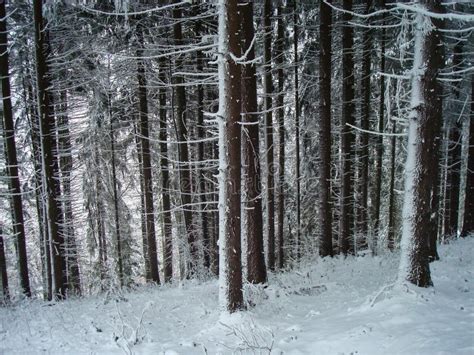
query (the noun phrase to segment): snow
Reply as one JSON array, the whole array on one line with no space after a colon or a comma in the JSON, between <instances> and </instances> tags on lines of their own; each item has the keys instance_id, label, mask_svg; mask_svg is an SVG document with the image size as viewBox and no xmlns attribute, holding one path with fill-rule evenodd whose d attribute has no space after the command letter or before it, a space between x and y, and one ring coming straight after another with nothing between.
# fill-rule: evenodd
<instances>
[{"instance_id":1,"label":"snow","mask_svg":"<svg viewBox=\"0 0 474 355\"><path fill-rule=\"evenodd\" d=\"M434 287L426 289L412 286L394 287L400 255L396 253L370 257L327 258L307 261L295 271L270 275L268 288L246 285L245 292L253 305L246 311L229 315L218 310L218 281L186 281L180 285L143 287L130 291L48 304L39 300L25 301L13 307L0 308L0 353L63 353L72 354L89 353L112 354L128 353L141 354L220 354L236 353L289 354L474 354L474 292L473 273L474 237L440 246L441 260L431 264Z\"/></svg>"}]
</instances>

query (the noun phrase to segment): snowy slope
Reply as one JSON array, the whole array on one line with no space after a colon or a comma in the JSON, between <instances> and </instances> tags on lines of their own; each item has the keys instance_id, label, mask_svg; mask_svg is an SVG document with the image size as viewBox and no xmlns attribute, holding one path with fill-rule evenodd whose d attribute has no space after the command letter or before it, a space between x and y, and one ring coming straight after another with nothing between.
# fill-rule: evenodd
<instances>
[{"instance_id":1,"label":"snowy slope","mask_svg":"<svg viewBox=\"0 0 474 355\"><path fill-rule=\"evenodd\" d=\"M474 293L473 274L474 237L440 247L441 261L432 264L432 274L435 287L429 290L405 286L395 289L391 286L397 275L399 254L378 257L319 259L296 271L272 276L269 287L264 290L247 287L246 291L255 305L246 312L230 316L220 316L218 312L218 286L216 280L204 283L188 282L181 286L147 287L125 293L49 304L39 301L24 302L15 307L0 309L0 353L10 354L21 353L75 353L198 354L258 353L287 354L474 354Z\"/></svg>"}]
</instances>

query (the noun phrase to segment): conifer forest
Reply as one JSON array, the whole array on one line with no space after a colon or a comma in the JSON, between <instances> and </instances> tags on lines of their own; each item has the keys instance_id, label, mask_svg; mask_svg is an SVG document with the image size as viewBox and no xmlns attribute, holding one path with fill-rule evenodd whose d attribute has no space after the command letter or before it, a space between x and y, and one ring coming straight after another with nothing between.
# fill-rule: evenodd
<instances>
[{"instance_id":1,"label":"conifer forest","mask_svg":"<svg viewBox=\"0 0 474 355\"><path fill-rule=\"evenodd\" d=\"M237 354L470 354L474 353L474 3L469 0L365 0L0 0L0 78L1 82L0 213L0 353Z\"/></svg>"}]
</instances>

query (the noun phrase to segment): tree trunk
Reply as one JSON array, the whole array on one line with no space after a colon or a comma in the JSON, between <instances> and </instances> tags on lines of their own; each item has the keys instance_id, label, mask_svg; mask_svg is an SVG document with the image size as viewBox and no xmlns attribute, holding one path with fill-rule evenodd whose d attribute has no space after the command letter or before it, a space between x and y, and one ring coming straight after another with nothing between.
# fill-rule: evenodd
<instances>
[{"instance_id":1,"label":"tree trunk","mask_svg":"<svg viewBox=\"0 0 474 355\"><path fill-rule=\"evenodd\" d=\"M264 60L265 66L264 73L265 111L265 132L267 176L267 233L267 267L271 270L275 270L275 225L274 216L275 212L274 189L274 157L273 134L273 111L272 96L273 92L272 73L272 56L271 52L272 38L272 0L265 0L264 5L264 29L265 33L264 40Z\"/></svg>"},{"instance_id":2,"label":"tree trunk","mask_svg":"<svg viewBox=\"0 0 474 355\"><path fill-rule=\"evenodd\" d=\"M234 312L243 308L241 250L241 123L241 65L230 56L240 57L240 10L238 6L238 0L220 0L218 4L219 8L219 71L220 82L219 89L219 142L220 172L219 217L221 222L219 242L220 248L220 298L227 311Z\"/></svg>"},{"instance_id":3,"label":"tree trunk","mask_svg":"<svg viewBox=\"0 0 474 355\"><path fill-rule=\"evenodd\" d=\"M390 251L394 251L395 241L395 193L394 189L395 185L396 156L396 136L391 136L391 152L390 169L389 192L389 200L388 223L388 227L387 246ZM396 121L392 121L392 133L396 133Z\"/></svg>"},{"instance_id":4,"label":"tree trunk","mask_svg":"<svg viewBox=\"0 0 474 355\"><path fill-rule=\"evenodd\" d=\"M428 287L432 285L429 266L428 243L428 236L431 231L431 210L430 201L435 190L433 189L435 180L431 167L438 145L437 141L441 136L441 116L436 112L440 108L441 98L441 87L437 80L438 74L443 62L440 27L442 20L426 18L421 12L415 15L415 23L419 26L426 26L422 28L416 27L414 45L414 59L412 77L412 111L409 118L407 156L405 171L405 190L403 214L402 255L400 270L400 278L421 287ZM422 9L432 12L439 11L440 4L439 0L424 0L419 2ZM426 25L431 21L434 27L430 30Z\"/></svg>"},{"instance_id":5,"label":"tree trunk","mask_svg":"<svg viewBox=\"0 0 474 355\"><path fill-rule=\"evenodd\" d=\"M267 278L264 253L261 184L260 158L259 147L259 117L256 113L258 110L257 97L256 64L251 62L255 59L255 43L251 43L254 39L253 7L253 3L250 1L240 7L242 14L242 20L243 52L248 51L246 62L242 69L242 111L244 115L244 138L245 174L246 200L245 209L247 225L247 280L251 283L265 283Z\"/></svg>"},{"instance_id":6,"label":"tree trunk","mask_svg":"<svg viewBox=\"0 0 474 355\"><path fill-rule=\"evenodd\" d=\"M153 181L150 150L148 112L148 99L146 74L146 70L144 60L142 59L144 42L142 25L138 23L137 28L138 47L136 52L137 56L137 73L138 89L139 107L140 129L140 140L142 169L144 193L145 213L146 226L148 259L151 279L147 280L159 284L158 260L157 253L153 198Z\"/></svg>"},{"instance_id":7,"label":"tree trunk","mask_svg":"<svg viewBox=\"0 0 474 355\"><path fill-rule=\"evenodd\" d=\"M360 164L360 193L359 210L358 233L361 239L357 249L367 249L368 219L368 192L369 170L369 135L365 132L360 132L360 150L359 154ZM371 73L372 31L370 27L363 30L363 40L362 73L361 94L362 98L361 107L361 128L367 132L369 129L370 118L371 88ZM368 14L372 11L372 0L366 1L366 8L365 13ZM370 19L368 19L367 26L371 25Z\"/></svg>"},{"instance_id":8,"label":"tree trunk","mask_svg":"<svg viewBox=\"0 0 474 355\"><path fill-rule=\"evenodd\" d=\"M9 301L10 297L9 293L8 278L6 261L4 244L3 235L3 226L0 225L0 270L1 288L2 292L0 296L0 304L3 304ZM5 5L0 4L0 7ZM2 14L0 8L0 15Z\"/></svg>"},{"instance_id":9,"label":"tree trunk","mask_svg":"<svg viewBox=\"0 0 474 355\"><path fill-rule=\"evenodd\" d=\"M451 117L449 123L448 157L447 161L446 186L447 195L446 202L448 210L445 209L445 219L444 223L445 227L445 238L450 238L457 237L458 227L459 202L460 192L460 175L462 156L462 122L458 122L459 114L455 117ZM458 70L461 63L462 51L462 41L454 46L453 55L453 61L452 65L454 70ZM459 85L454 84L454 99L459 101L460 95L460 90ZM457 114L456 110L452 110Z\"/></svg>"},{"instance_id":10,"label":"tree trunk","mask_svg":"<svg viewBox=\"0 0 474 355\"><path fill-rule=\"evenodd\" d=\"M10 199L13 231L16 239L15 243L18 261L18 272L20 280L20 285L22 293L28 297L31 297L30 281L29 281L25 233L23 211L22 196L18 171L17 151L16 150L14 121L11 98L10 82L8 45L6 19L5 1L0 1L0 74L2 85L3 107L3 133L5 150L6 166L9 190L11 194Z\"/></svg>"},{"instance_id":11,"label":"tree trunk","mask_svg":"<svg viewBox=\"0 0 474 355\"><path fill-rule=\"evenodd\" d=\"M301 256L301 204L300 159L300 114L299 91L299 78L298 39L298 24L297 1L295 0L294 3L294 11L293 15L294 19L294 60L295 62L294 67L294 71L295 113L295 156L296 190L296 217L297 221L296 230L296 257L298 261Z\"/></svg>"},{"instance_id":12,"label":"tree trunk","mask_svg":"<svg viewBox=\"0 0 474 355\"><path fill-rule=\"evenodd\" d=\"M463 226L461 236L464 237L474 232L474 75L471 75L471 109L470 116L471 118L469 124L469 138L468 142L469 146L468 151L468 164L467 168L464 213Z\"/></svg>"},{"instance_id":13,"label":"tree trunk","mask_svg":"<svg viewBox=\"0 0 474 355\"><path fill-rule=\"evenodd\" d=\"M67 264L68 280L70 288L76 295L80 295L81 291L81 284L77 245L75 240L74 221L71 190L71 173L73 168L71 139L69 127L67 95L66 91L62 91L60 97L60 105L61 109L58 115L58 133L59 161L62 178L63 196L64 226L66 249L66 260Z\"/></svg>"},{"instance_id":14,"label":"tree trunk","mask_svg":"<svg viewBox=\"0 0 474 355\"><path fill-rule=\"evenodd\" d=\"M278 195L278 226L277 230L278 250L278 266L281 270L284 266L284 206L285 198L284 194L285 174L285 139L284 116L284 79L283 66L284 44L284 27L283 20L282 7L280 4L277 9L277 14L278 18L277 23L277 41L275 51L276 52L275 63L277 68L278 84L277 104L278 110L278 124L279 142Z\"/></svg>"},{"instance_id":15,"label":"tree trunk","mask_svg":"<svg viewBox=\"0 0 474 355\"><path fill-rule=\"evenodd\" d=\"M189 165L188 135L186 123L186 95L183 76L179 75L174 75L175 81L174 83L176 92L177 116L177 129L179 156L180 191L184 214L185 225L189 251L189 259L187 263L186 277L189 278L196 272L197 252L197 247L195 241L195 232L193 226L192 209L191 200L192 186L191 171ZM183 40L181 20L182 18L181 10L178 6L173 9L173 15L175 22L173 27L174 33L174 37L176 45L181 45ZM178 55L175 60L175 70L182 70L182 60Z\"/></svg>"},{"instance_id":16,"label":"tree trunk","mask_svg":"<svg viewBox=\"0 0 474 355\"><path fill-rule=\"evenodd\" d=\"M51 95L47 92L50 86L49 69L47 63L47 55L49 51L46 41L47 31L43 21L41 0L34 0L35 41L36 47L37 89L39 113L39 121L41 141L42 170L42 181L45 188L46 196L46 207L45 216L48 224L49 240L51 244L53 279L53 293L55 297L62 298L66 296L67 284L67 277L64 273L66 262L64 255L64 236L60 233L59 224L61 217L61 212L58 193L58 182L54 175L57 170L57 161L54 153L56 144L54 131L55 129L55 118L51 111Z\"/></svg>"},{"instance_id":17,"label":"tree trunk","mask_svg":"<svg viewBox=\"0 0 474 355\"><path fill-rule=\"evenodd\" d=\"M380 217L381 194L382 172L382 161L384 149L383 144L383 135L378 135L375 140L375 166L374 168L375 172L374 191L373 214L372 218L374 222L373 231L373 244L372 248L375 255L377 252L377 243L379 235ZM379 106L378 129L379 132L383 132L384 128L385 102L385 75L380 75L380 97ZM381 57L380 68L380 72L385 73L385 43L386 39L385 30L383 26L380 32ZM381 10L385 10L385 0L381 0L380 3ZM381 25L385 26L385 12L382 16L382 21Z\"/></svg>"},{"instance_id":18,"label":"tree trunk","mask_svg":"<svg viewBox=\"0 0 474 355\"><path fill-rule=\"evenodd\" d=\"M160 130L159 134L160 146L160 151L161 155L160 160L162 191L161 189L162 205L163 240L163 270L165 282L170 282L173 276L172 257L172 235L171 212L169 172L167 137L167 123L166 100L166 88L162 85L159 89L159 107ZM165 60L163 57L159 62L159 82L166 83L165 66Z\"/></svg>"},{"instance_id":19,"label":"tree trunk","mask_svg":"<svg viewBox=\"0 0 474 355\"><path fill-rule=\"evenodd\" d=\"M331 106L331 39L332 11L330 6L321 0L320 5L320 57L319 64L320 112L319 139L320 173L319 178L320 189L319 224L321 229L319 240L319 254L323 257L333 255L332 236L332 219L331 196Z\"/></svg>"},{"instance_id":20,"label":"tree trunk","mask_svg":"<svg viewBox=\"0 0 474 355\"><path fill-rule=\"evenodd\" d=\"M355 121L354 116L354 76L353 47L353 27L347 24L352 20L352 0L343 0L343 6L344 12L342 16L344 25L343 24L342 43L343 48L342 67L342 89L341 152L341 207L340 224L339 251L345 255L354 253L354 245L353 241L354 231L354 195L353 172L354 148L355 137L353 129L347 125L354 125Z\"/></svg>"}]
</instances>

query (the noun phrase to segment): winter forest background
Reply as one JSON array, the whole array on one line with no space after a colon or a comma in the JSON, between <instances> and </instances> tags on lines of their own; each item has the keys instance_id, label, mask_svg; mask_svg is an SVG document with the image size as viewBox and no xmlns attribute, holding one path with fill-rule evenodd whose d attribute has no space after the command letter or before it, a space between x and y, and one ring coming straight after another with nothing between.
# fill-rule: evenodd
<instances>
[{"instance_id":1,"label":"winter forest background","mask_svg":"<svg viewBox=\"0 0 474 355\"><path fill-rule=\"evenodd\" d=\"M474 224L474 6L470 1L301 0L221 1L112 0L0 0L0 74L2 82L2 139L0 159L0 251L1 305L0 352L48 349L54 353L79 348L72 336L62 348L33 342L45 337L39 322L28 337L14 340L13 334L25 331L17 312L45 315L43 305L55 307L49 314L62 314L75 306L89 316L99 299L111 320L121 320L122 331L110 330L111 351L163 352L176 346L153 348L153 324L147 332L142 319L163 300L172 308L158 310L175 321L172 304L188 303L186 323L193 329L193 293L204 304L207 326L224 339L234 335L236 341L216 340L206 352L284 351L295 348L311 352L316 343L278 343L276 334L288 325L261 326L267 315L294 307L308 311L301 319L310 317L309 300L334 306L351 292L357 292L346 301L373 313L379 302L394 302L417 312L419 299L433 299L432 309L446 315L448 324L465 324L462 337L424 349L428 353L447 345L455 353L469 353L472 349L474 299L470 296ZM134 299L128 314L104 306L111 300L118 304ZM467 316L456 316L446 305L459 300ZM193 342L178 343L184 353L204 351ZM348 340L334 347L320 348L321 353L335 353L352 342ZM95 337L109 332L91 320ZM136 326L128 325L126 318L142 314ZM437 337L436 325L430 325L426 338ZM89 351L100 348L84 334ZM440 295L454 288L462 293L448 293L444 303ZM220 329L210 327L220 318Z\"/></svg>"}]
</instances>

